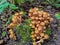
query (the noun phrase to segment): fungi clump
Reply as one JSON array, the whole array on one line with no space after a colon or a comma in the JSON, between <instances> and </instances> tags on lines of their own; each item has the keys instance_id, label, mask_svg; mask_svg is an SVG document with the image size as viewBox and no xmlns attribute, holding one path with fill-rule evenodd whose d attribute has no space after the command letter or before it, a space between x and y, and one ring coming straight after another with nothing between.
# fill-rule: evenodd
<instances>
[{"instance_id":1,"label":"fungi clump","mask_svg":"<svg viewBox=\"0 0 60 45\"><path fill-rule=\"evenodd\" d=\"M13 29L16 25L21 23L22 17L23 12L18 12L20 13L15 13L12 18L12 22L9 24L7 28L9 28L10 37L9 35L10 39L12 39L16 40L16 37L14 32Z\"/></svg>"},{"instance_id":2,"label":"fungi clump","mask_svg":"<svg viewBox=\"0 0 60 45\"><path fill-rule=\"evenodd\" d=\"M42 10L41 11L36 7L32 8L29 10L29 16L32 21L30 24L30 26L35 30L31 32L31 37L34 42L33 41L33 45L36 45L38 43L39 45L40 41L42 43L45 41L43 40L49 39L49 35L47 34L45 34L47 28L54 19L50 16L50 14ZM37 42L37 40L38 40L38 41Z\"/></svg>"}]
</instances>

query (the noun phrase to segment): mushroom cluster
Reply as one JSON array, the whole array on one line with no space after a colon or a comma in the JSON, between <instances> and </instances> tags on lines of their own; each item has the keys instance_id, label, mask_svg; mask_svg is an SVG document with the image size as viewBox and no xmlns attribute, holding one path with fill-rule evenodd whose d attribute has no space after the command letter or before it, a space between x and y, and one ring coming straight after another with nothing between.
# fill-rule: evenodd
<instances>
[{"instance_id":1,"label":"mushroom cluster","mask_svg":"<svg viewBox=\"0 0 60 45\"><path fill-rule=\"evenodd\" d=\"M30 25L30 26L35 30L31 32L31 36L34 42L33 45L36 45L41 43L39 42L43 43L44 41L45 40L49 38L49 36L50 35L46 34L45 35L46 29L50 24L50 21L51 23L54 19L50 16L50 14L46 12L41 10L41 12L36 6L35 8L31 8L29 11L29 16L32 21ZM38 40L38 41L37 42L37 40Z\"/></svg>"},{"instance_id":2,"label":"mushroom cluster","mask_svg":"<svg viewBox=\"0 0 60 45\"><path fill-rule=\"evenodd\" d=\"M12 20L12 22L8 25L10 36L8 36L12 39L16 40L16 37L14 33L13 29L16 25L21 23L22 16L20 16L24 13L22 12L18 12L20 13L15 13L15 15L13 15Z\"/></svg>"}]
</instances>

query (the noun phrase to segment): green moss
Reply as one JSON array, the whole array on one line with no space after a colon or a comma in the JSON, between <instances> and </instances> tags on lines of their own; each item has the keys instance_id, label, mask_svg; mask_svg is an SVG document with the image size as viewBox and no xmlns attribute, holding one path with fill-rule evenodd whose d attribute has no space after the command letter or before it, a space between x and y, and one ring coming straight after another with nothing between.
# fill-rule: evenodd
<instances>
[{"instance_id":1,"label":"green moss","mask_svg":"<svg viewBox=\"0 0 60 45\"><path fill-rule=\"evenodd\" d=\"M45 33L46 34L51 35L51 30L49 29L47 29Z\"/></svg>"},{"instance_id":2,"label":"green moss","mask_svg":"<svg viewBox=\"0 0 60 45\"><path fill-rule=\"evenodd\" d=\"M2 36L5 37L6 36L6 32L2 32Z\"/></svg>"},{"instance_id":3,"label":"green moss","mask_svg":"<svg viewBox=\"0 0 60 45\"><path fill-rule=\"evenodd\" d=\"M27 40L30 40L30 36L32 29L29 25L29 24L31 21L32 20L28 19L24 21L28 23L28 24L25 23L19 24L16 26L17 34L19 34L21 37L21 41L23 45Z\"/></svg>"},{"instance_id":4,"label":"green moss","mask_svg":"<svg viewBox=\"0 0 60 45\"><path fill-rule=\"evenodd\" d=\"M55 16L59 21L60 17L60 14L56 14Z\"/></svg>"}]
</instances>

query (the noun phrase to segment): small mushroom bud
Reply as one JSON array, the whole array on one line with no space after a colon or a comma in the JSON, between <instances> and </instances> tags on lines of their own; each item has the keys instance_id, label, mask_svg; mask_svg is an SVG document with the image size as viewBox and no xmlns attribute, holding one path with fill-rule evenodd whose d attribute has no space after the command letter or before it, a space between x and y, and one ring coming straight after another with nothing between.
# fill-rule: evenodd
<instances>
[{"instance_id":1,"label":"small mushroom bud","mask_svg":"<svg viewBox=\"0 0 60 45\"><path fill-rule=\"evenodd\" d=\"M38 33L40 32L37 30L35 30L36 35Z\"/></svg>"},{"instance_id":2,"label":"small mushroom bud","mask_svg":"<svg viewBox=\"0 0 60 45\"><path fill-rule=\"evenodd\" d=\"M35 37L33 40L34 41L36 41Z\"/></svg>"},{"instance_id":3,"label":"small mushroom bud","mask_svg":"<svg viewBox=\"0 0 60 45\"><path fill-rule=\"evenodd\" d=\"M25 12L21 12L19 14L21 15Z\"/></svg>"},{"instance_id":4,"label":"small mushroom bud","mask_svg":"<svg viewBox=\"0 0 60 45\"><path fill-rule=\"evenodd\" d=\"M36 21L36 24L39 24L40 22L41 21Z\"/></svg>"},{"instance_id":5,"label":"small mushroom bud","mask_svg":"<svg viewBox=\"0 0 60 45\"><path fill-rule=\"evenodd\" d=\"M36 18L34 17L33 15L31 18L32 20Z\"/></svg>"},{"instance_id":6,"label":"small mushroom bud","mask_svg":"<svg viewBox=\"0 0 60 45\"><path fill-rule=\"evenodd\" d=\"M52 18L50 18L51 23L54 19Z\"/></svg>"},{"instance_id":7,"label":"small mushroom bud","mask_svg":"<svg viewBox=\"0 0 60 45\"><path fill-rule=\"evenodd\" d=\"M37 39L40 39L39 35L38 37L37 35Z\"/></svg>"},{"instance_id":8,"label":"small mushroom bud","mask_svg":"<svg viewBox=\"0 0 60 45\"><path fill-rule=\"evenodd\" d=\"M0 40L0 45L5 41L1 40Z\"/></svg>"},{"instance_id":9,"label":"small mushroom bud","mask_svg":"<svg viewBox=\"0 0 60 45\"><path fill-rule=\"evenodd\" d=\"M32 28L35 28L34 24L33 26L32 24Z\"/></svg>"},{"instance_id":10,"label":"small mushroom bud","mask_svg":"<svg viewBox=\"0 0 60 45\"><path fill-rule=\"evenodd\" d=\"M12 32L12 29L10 29L9 32Z\"/></svg>"},{"instance_id":11,"label":"small mushroom bud","mask_svg":"<svg viewBox=\"0 0 60 45\"><path fill-rule=\"evenodd\" d=\"M51 17L47 17L48 21L50 18Z\"/></svg>"},{"instance_id":12,"label":"small mushroom bud","mask_svg":"<svg viewBox=\"0 0 60 45\"><path fill-rule=\"evenodd\" d=\"M43 18L41 17L39 17L39 20L43 20Z\"/></svg>"},{"instance_id":13,"label":"small mushroom bud","mask_svg":"<svg viewBox=\"0 0 60 45\"><path fill-rule=\"evenodd\" d=\"M36 17L34 18L37 20L40 18Z\"/></svg>"},{"instance_id":14,"label":"small mushroom bud","mask_svg":"<svg viewBox=\"0 0 60 45\"><path fill-rule=\"evenodd\" d=\"M34 15L38 14L37 11L34 11L33 14Z\"/></svg>"},{"instance_id":15,"label":"small mushroom bud","mask_svg":"<svg viewBox=\"0 0 60 45\"><path fill-rule=\"evenodd\" d=\"M40 33L40 36L43 37L44 35L44 33Z\"/></svg>"},{"instance_id":16,"label":"small mushroom bud","mask_svg":"<svg viewBox=\"0 0 60 45\"><path fill-rule=\"evenodd\" d=\"M13 39L14 35L10 34L9 38L10 36L10 39Z\"/></svg>"},{"instance_id":17,"label":"small mushroom bud","mask_svg":"<svg viewBox=\"0 0 60 45\"><path fill-rule=\"evenodd\" d=\"M16 12L15 15L19 15L20 14Z\"/></svg>"},{"instance_id":18,"label":"small mushroom bud","mask_svg":"<svg viewBox=\"0 0 60 45\"><path fill-rule=\"evenodd\" d=\"M40 22L41 21L37 21L38 25Z\"/></svg>"},{"instance_id":19,"label":"small mushroom bud","mask_svg":"<svg viewBox=\"0 0 60 45\"><path fill-rule=\"evenodd\" d=\"M42 17L42 15L39 15L39 17Z\"/></svg>"},{"instance_id":20,"label":"small mushroom bud","mask_svg":"<svg viewBox=\"0 0 60 45\"><path fill-rule=\"evenodd\" d=\"M35 42L33 42L33 45L37 45L37 43Z\"/></svg>"},{"instance_id":21,"label":"small mushroom bud","mask_svg":"<svg viewBox=\"0 0 60 45\"><path fill-rule=\"evenodd\" d=\"M30 9L29 11L30 13L33 12L33 9Z\"/></svg>"},{"instance_id":22,"label":"small mushroom bud","mask_svg":"<svg viewBox=\"0 0 60 45\"><path fill-rule=\"evenodd\" d=\"M43 14L45 12L43 10L39 12Z\"/></svg>"},{"instance_id":23,"label":"small mushroom bud","mask_svg":"<svg viewBox=\"0 0 60 45\"><path fill-rule=\"evenodd\" d=\"M32 26L32 24L29 25Z\"/></svg>"},{"instance_id":24,"label":"small mushroom bud","mask_svg":"<svg viewBox=\"0 0 60 45\"><path fill-rule=\"evenodd\" d=\"M43 15L47 15L47 13L45 12L43 12Z\"/></svg>"},{"instance_id":25,"label":"small mushroom bud","mask_svg":"<svg viewBox=\"0 0 60 45\"><path fill-rule=\"evenodd\" d=\"M34 39L36 37L33 35L31 35L32 39Z\"/></svg>"},{"instance_id":26,"label":"small mushroom bud","mask_svg":"<svg viewBox=\"0 0 60 45\"><path fill-rule=\"evenodd\" d=\"M34 10L38 11L39 10L36 6L34 9Z\"/></svg>"},{"instance_id":27,"label":"small mushroom bud","mask_svg":"<svg viewBox=\"0 0 60 45\"><path fill-rule=\"evenodd\" d=\"M45 24L49 24L49 21L47 20L44 21Z\"/></svg>"},{"instance_id":28,"label":"small mushroom bud","mask_svg":"<svg viewBox=\"0 0 60 45\"><path fill-rule=\"evenodd\" d=\"M38 43L38 45L41 45L41 43Z\"/></svg>"},{"instance_id":29,"label":"small mushroom bud","mask_svg":"<svg viewBox=\"0 0 60 45\"><path fill-rule=\"evenodd\" d=\"M9 31L10 34L13 34L13 30L11 28Z\"/></svg>"},{"instance_id":30,"label":"small mushroom bud","mask_svg":"<svg viewBox=\"0 0 60 45\"><path fill-rule=\"evenodd\" d=\"M39 25L38 30L43 30L42 26L40 26Z\"/></svg>"},{"instance_id":31,"label":"small mushroom bud","mask_svg":"<svg viewBox=\"0 0 60 45\"><path fill-rule=\"evenodd\" d=\"M51 14L47 14L49 18L50 15Z\"/></svg>"},{"instance_id":32,"label":"small mushroom bud","mask_svg":"<svg viewBox=\"0 0 60 45\"><path fill-rule=\"evenodd\" d=\"M46 29L46 26L44 26L43 29Z\"/></svg>"},{"instance_id":33,"label":"small mushroom bud","mask_svg":"<svg viewBox=\"0 0 60 45\"><path fill-rule=\"evenodd\" d=\"M13 39L16 40L16 36L15 35Z\"/></svg>"},{"instance_id":34,"label":"small mushroom bud","mask_svg":"<svg viewBox=\"0 0 60 45\"><path fill-rule=\"evenodd\" d=\"M35 32L31 32L32 36L34 33Z\"/></svg>"},{"instance_id":35,"label":"small mushroom bud","mask_svg":"<svg viewBox=\"0 0 60 45\"><path fill-rule=\"evenodd\" d=\"M44 26L46 24L43 22L41 22L40 25Z\"/></svg>"},{"instance_id":36,"label":"small mushroom bud","mask_svg":"<svg viewBox=\"0 0 60 45\"><path fill-rule=\"evenodd\" d=\"M41 11L38 11L38 13L41 17L42 15Z\"/></svg>"},{"instance_id":37,"label":"small mushroom bud","mask_svg":"<svg viewBox=\"0 0 60 45\"><path fill-rule=\"evenodd\" d=\"M47 30L43 30L44 34L46 31Z\"/></svg>"},{"instance_id":38,"label":"small mushroom bud","mask_svg":"<svg viewBox=\"0 0 60 45\"><path fill-rule=\"evenodd\" d=\"M45 18L49 17L47 15L43 15L44 19Z\"/></svg>"},{"instance_id":39,"label":"small mushroom bud","mask_svg":"<svg viewBox=\"0 0 60 45\"><path fill-rule=\"evenodd\" d=\"M14 34L12 30L10 33L10 34Z\"/></svg>"},{"instance_id":40,"label":"small mushroom bud","mask_svg":"<svg viewBox=\"0 0 60 45\"><path fill-rule=\"evenodd\" d=\"M37 24L36 26L39 27L41 25Z\"/></svg>"},{"instance_id":41,"label":"small mushroom bud","mask_svg":"<svg viewBox=\"0 0 60 45\"><path fill-rule=\"evenodd\" d=\"M18 17L14 15L12 19L13 22L14 20L15 19Z\"/></svg>"},{"instance_id":42,"label":"small mushroom bud","mask_svg":"<svg viewBox=\"0 0 60 45\"><path fill-rule=\"evenodd\" d=\"M30 12L29 15L30 16L31 16Z\"/></svg>"},{"instance_id":43,"label":"small mushroom bud","mask_svg":"<svg viewBox=\"0 0 60 45\"><path fill-rule=\"evenodd\" d=\"M45 34L44 38L47 39L49 38L49 35Z\"/></svg>"},{"instance_id":44,"label":"small mushroom bud","mask_svg":"<svg viewBox=\"0 0 60 45\"><path fill-rule=\"evenodd\" d=\"M35 27L35 30L39 29Z\"/></svg>"},{"instance_id":45,"label":"small mushroom bud","mask_svg":"<svg viewBox=\"0 0 60 45\"><path fill-rule=\"evenodd\" d=\"M39 31L43 29L42 26L39 26L38 29Z\"/></svg>"},{"instance_id":46,"label":"small mushroom bud","mask_svg":"<svg viewBox=\"0 0 60 45\"><path fill-rule=\"evenodd\" d=\"M35 37L38 35L34 34Z\"/></svg>"},{"instance_id":47,"label":"small mushroom bud","mask_svg":"<svg viewBox=\"0 0 60 45\"><path fill-rule=\"evenodd\" d=\"M33 24L34 24L37 22L35 21L30 22Z\"/></svg>"}]
</instances>

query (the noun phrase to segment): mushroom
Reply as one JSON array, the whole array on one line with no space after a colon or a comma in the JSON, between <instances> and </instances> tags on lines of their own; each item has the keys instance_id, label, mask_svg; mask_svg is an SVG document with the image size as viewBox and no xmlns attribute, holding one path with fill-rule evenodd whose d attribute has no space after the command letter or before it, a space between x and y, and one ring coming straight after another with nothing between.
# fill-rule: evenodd
<instances>
[{"instance_id":1,"label":"mushroom","mask_svg":"<svg viewBox=\"0 0 60 45\"><path fill-rule=\"evenodd\" d=\"M19 15L16 11L15 15Z\"/></svg>"},{"instance_id":2,"label":"mushroom","mask_svg":"<svg viewBox=\"0 0 60 45\"><path fill-rule=\"evenodd\" d=\"M50 22L51 22L55 19L52 18L50 18Z\"/></svg>"},{"instance_id":3,"label":"mushroom","mask_svg":"<svg viewBox=\"0 0 60 45\"><path fill-rule=\"evenodd\" d=\"M49 35L45 34L44 37L45 39L49 39Z\"/></svg>"},{"instance_id":4,"label":"mushroom","mask_svg":"<svg viewBox=\"0 0 60 45\"><path fill-rule=\"evenodd\" d=\"M3 40L0 40L0 45L3 43Z\"/></svg>"},{"instance_id":5,"label":"mushroom","mask_svg":"<svg viewBox=\"0 0 60 45\"><path fill-rule=\"evenodd\" d=\"M12 28L15 27L16 24L12 23L11 22L9 26L8 24L8 28Z\"/></svg>"},{"instance_id":6,"label":"mushroom","mask_svg":"<svg viewBox=\"0 0 60 45\"><path fill-rule=\"evenodd\" d=\"M45 23L43 22L41 22L40 25L45 26Z\"/></svg>"},{"instance_id":7,"label":"mushroom","mask_svg":"<svg viewBox=\"0 0 60 45\"><path fill-rule=\"evenodd\" d=\"M36 41L37 39L41 39L40 40L34 43L34 44L42 42L43 43L45 39L49 39L49 35L45 34L47 26L49 26L49 23L53 21L53 19L50 15L49 13L42 11L44 10L41 11L37 9L39 8L36 7L34 8L29 10L29 16L32 21L30 25L34 30L34 32L32 32L32 34L33 36L31 37L35 37L32 39Z\"/></svg>"},{"instance_id":8,"label":"mushroom","mask_svg":"<svg viewBox=\"0 0 60 45\"><path fill-rule=\"evenodd\" d=\"M14 13L16 14L12 17L12 21L8 26L10 35L9 36L10 38L16 40L16 37L12 29L16 26L16 25L21 23L21 17L22 19L21 15L25 12L20 12L18 13Z\"/></svg>"},{"instance_id":9,"label":"mushroom","mask_svg":"<svg viewBox=\"0 0 60 45\"><path fill-rule=\"evenodd\" d=\"M30 18L33 20L36 18L33 16Z\"/></svg>"},{"instance_id":10,"label":"mushroom","mask_svg":"<svg viewBox=\"0 0 60 45\"><path fill-rule=\"evenodd\" d=\"M43 30L43 28L44 27L40 26L38 28L39 32L41 30Z\"/></svg>"},{"instance_id":11,"label":"mushroom","mask_svg":"<svg viewBox=\"0 0 60 45\"><path fill-rule=\"evenodd\" d=\"M40 36L37 36L37 39L40 39Z\"/></svg>"},{"instance_id":12,"label":"mushroom","mask_svg":"<svg viewBox=\"0 0 60 45\"><path fill-rule=\"evenodd\" d=\"M19 12L20 16L21 15L25 12Z\"/></svg>"},{"instance_id":13,"label":"mushroom","mask_svg":"<svg viewBox=\"0 0 60 45\"><path fill-rule=\"evenodd\" d=\"M36 35L38 33L40 32L37 30L35 30Z\"/></svg>"},{"instance_id":14,"label":"mushroom","mask_svg":"<svg viewBox=\"0 0 60 45\"><path fill-rule=\"evenodd\" d=\"M37 45L37 43L35 42L33 42L33 45Z\"/></svg>"},{"instance_id":15,"label":"mushroom","mask_svg":"<svg viewBox=\"0 0 60 45\"><path fill-rule=\"evenodd\" d=\"M44 37L44 33L40 33L40 36L43 37Z\"/></svg>"},{"instance_id":16,"label":"mushroom","mask_svg":"<svg viewBox=\"0 0 60 45\"><path fill-rule=\"evenodd\" d=\"M34 34L34 32L31 32L31 34Z\"/></svg>"},{"instance_id":17,"label":"mushroom","mask_svg":"<svg viewBox=\"0 0 60 45\"><path fill-rule=\"evenodd\" d=\"M38 45L41 45L41 43L38 43Z\"/></svg>"}]
</instances>

